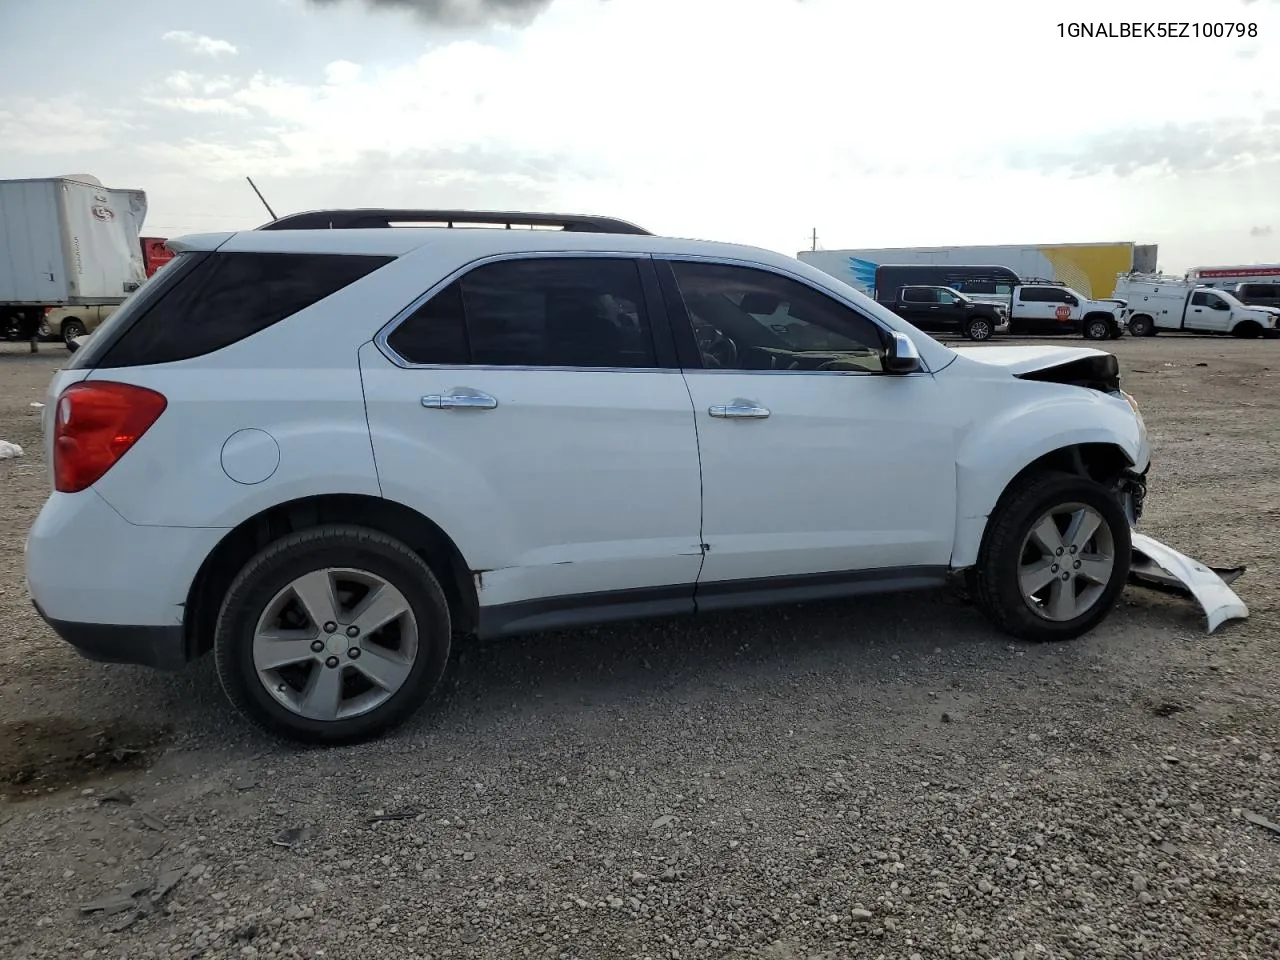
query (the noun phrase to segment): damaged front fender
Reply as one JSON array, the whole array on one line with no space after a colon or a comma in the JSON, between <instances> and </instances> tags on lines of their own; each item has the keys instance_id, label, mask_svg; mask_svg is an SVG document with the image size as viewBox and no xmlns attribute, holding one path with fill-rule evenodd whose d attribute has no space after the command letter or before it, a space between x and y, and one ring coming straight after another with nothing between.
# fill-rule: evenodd
<instances>
[{"instance_id":1,"label":"damaged front fender","mask_svg":"<svg viewBox=\"0 0 1280 960\"><path fill-rule=\"evenodd\" d=\"M1207 618L1207 631L1212 634L1226 620L1248 618L1248 607L1229 586L1246 568L1210 568L1149 537L1134 531L1132 535L1132 557L1129 575L1129 583L1193 598L1200 604Z\"/></svg>"}]
</instances>

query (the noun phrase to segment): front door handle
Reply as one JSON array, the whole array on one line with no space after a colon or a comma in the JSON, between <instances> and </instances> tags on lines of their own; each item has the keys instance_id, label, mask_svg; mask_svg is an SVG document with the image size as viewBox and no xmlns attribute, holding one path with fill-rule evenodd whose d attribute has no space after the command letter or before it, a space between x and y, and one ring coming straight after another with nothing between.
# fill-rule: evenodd
<instances>
[{"instance_id":1,"label":"front door handle","mask_svg":"<svg viewBox=\"0 0 1280 960\"><path fill-rule=\"evenodd\" d=\"M459 391L455 390L449 394L422 396L421 401L422 406L429 409L451 410L458 409L495 409L498 405L498 401L493 397L479 393Z\"/></svg>"},{"instance_id":2,"label":"front door handle","mask_svg":"<svg viewBox=\"0 0 1280 960\"><path fill-rule=\"evenodd\" d=\"M714 418L739 419L764 419L770 415L770 411L766 408L749 401L736 400L732 403L712 405L709 409L709 415Z\"/></svg>"}]
</instances>

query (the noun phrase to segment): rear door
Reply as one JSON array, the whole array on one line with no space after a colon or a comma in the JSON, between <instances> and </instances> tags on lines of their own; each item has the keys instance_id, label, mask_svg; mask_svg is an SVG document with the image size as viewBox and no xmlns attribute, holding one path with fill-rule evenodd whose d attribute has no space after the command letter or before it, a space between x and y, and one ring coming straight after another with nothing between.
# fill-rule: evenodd
<instances>
[{"instance_id":1,"label":"rear door","mask_svg":"<svg viewBox=\"0 0 1280 960\"><path fill-rule=\"evenodd\" d=\"M927 328L936 320L937 307L936 288L927 286L908 286L901 289L899 301L898 314L915 325Z\"/></svg>"},{"instance_id":2,"label":"rear door","mask_svg":"<svg viewBox=\"0 0 1280 960\"><path fill-rule=\"evenodd\" d=\"M562 624L588 607L594 616L690 611L702 558L700 534L701 493L696 432L690 396L677 366L650 261L627 256L538 255L488 261L426 295L359 355L382 494L407 504L436 522L457 544L476 579L485 633Z\"/></svg>"}]
</instances>

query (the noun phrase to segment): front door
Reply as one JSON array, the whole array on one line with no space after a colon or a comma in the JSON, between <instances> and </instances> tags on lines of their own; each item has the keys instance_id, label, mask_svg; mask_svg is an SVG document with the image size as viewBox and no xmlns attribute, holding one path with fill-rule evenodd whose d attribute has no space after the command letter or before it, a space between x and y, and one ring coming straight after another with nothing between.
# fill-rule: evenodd
<instances>
[{"instance_id":1,"label":"front door","mask_svg":"<svg viewBox=\"0 0 1280 960\"><path fill-rule=\"evenodd\" d=\"M898 376L882 373L884 332L865 315L796 279L753 267L672 259L666 279L675 324L692 323L701 351L685 374L696 412L702 466L704 563L698 586L699 607L761 581L775 583L889 578L945 568L951 557L955 524L955 425L938 395L938 385L928 372ZM770 312L771 304L787 304L790 324L766 328L751 316Z\"/></svg>"},{"instance_id":2,"label":"front door","mask_svg":"<svg viewBox=\"0 0 1280 960\"><path fill-rule=\"evenodd\" d=\"M1206 291L1193 292L1186 318L1186 326L1191 329L1212 332L1226 332L1230 330L1232 321L1232 310L1226 300L1214 293Z\"/></svg>"},{"instance_id":3,"label":"front door","mask_svg":"<svg viewBox=\"0 0 1280 960\"><path fill-rule=\"evenodd\" d=\"M382 495L414 508L453 538L475 578L484 620L485 608L534 602L525 619L592 607L634 612L689 611L702 556L699 535L701 496L696 431L689 393L672 355L659 363L650 319L661 310L648 261L617 256L537 257L496 261L475 268L422 303L378 345L366 344L359 354L370 427Z\"/></svg>"}]
</instances>

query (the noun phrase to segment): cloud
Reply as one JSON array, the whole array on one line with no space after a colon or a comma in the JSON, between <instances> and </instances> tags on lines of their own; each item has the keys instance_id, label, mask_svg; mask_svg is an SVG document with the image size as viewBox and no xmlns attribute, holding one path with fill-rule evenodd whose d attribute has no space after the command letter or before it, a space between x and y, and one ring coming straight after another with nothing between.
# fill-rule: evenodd
<instances>
[{"instance_id":1,"label":"cloud","mask_svg":"<svg viewBox=\"0 0 1280 960\"><path fill-rule=\"evenodd\" d=\"M1124 177L1144 173L1175 175L1237 169L1280 159L1280 111L1270 111L1255 119L1227 119L1145 126L1098 135L1084 140L1078 148L1053 151L1019 151L1015 153L1017 166L1051 173L1065 172L1077 177L1113 174Z\"/></svg>"},{"instance_id":2,"label":"cloud","mask_svg":"<svg viewBox=\"0 0 1280 960\"><path fill-rule=\"evenodd\" d=\"M93 151L114 149L134 128L135 111L91 105L76 96L42 100L31 98L6 98L0 102L0 140L9 152L37 156L46 154L82 156Z\"/></svg>"},{"instance_id":3,"label":"cloud","mask_svg":"<svg viewBox=\"0 0 1280 960\"><path fill-rule=\"evenodd\" d=\"M246 108L225 98L185 97L172 97L170 98L146 98L146 102L165 109L197 114L216 114L247 117L251 114Z\"/></svg>"},{"instance_id":4,"label":"cloud","mask_svg":"<svg viewBox=\"0 0 1280 960\"><path fill-rule=\"evenodd\" d=\"M426 23L453 26L474 26L497 24L524 26L530 23L549 7L554 0L354 0L376 10L408 11ZM309 0L314 6L329 7L347 3L352 0Z\"/></svg>"},{"instance_id":5,"label":"cloud","mask_svg":"<svg viewBox=\"0 0 1280 960\"><path fill-rule=\"evenodd\" d=\"M164 33L161 38L163 41L177 43L191 52L212 57L216 57L224 55L235 56L238 52L238 48L227 41L193 33L186 30L175 30Z\"/></svg>"},{"instance_id":6,"label":"cloud","mask_svg":"<svg viewBox=\"0 0 1280 960\"><path fill-rule=\"evenodd\" d=\"M1273 234L1273 228L1269 225L1264 226L1253 226L1249 232L1249 236L1257 238L1268 237Z\"/></svg>"}]
</instances>

